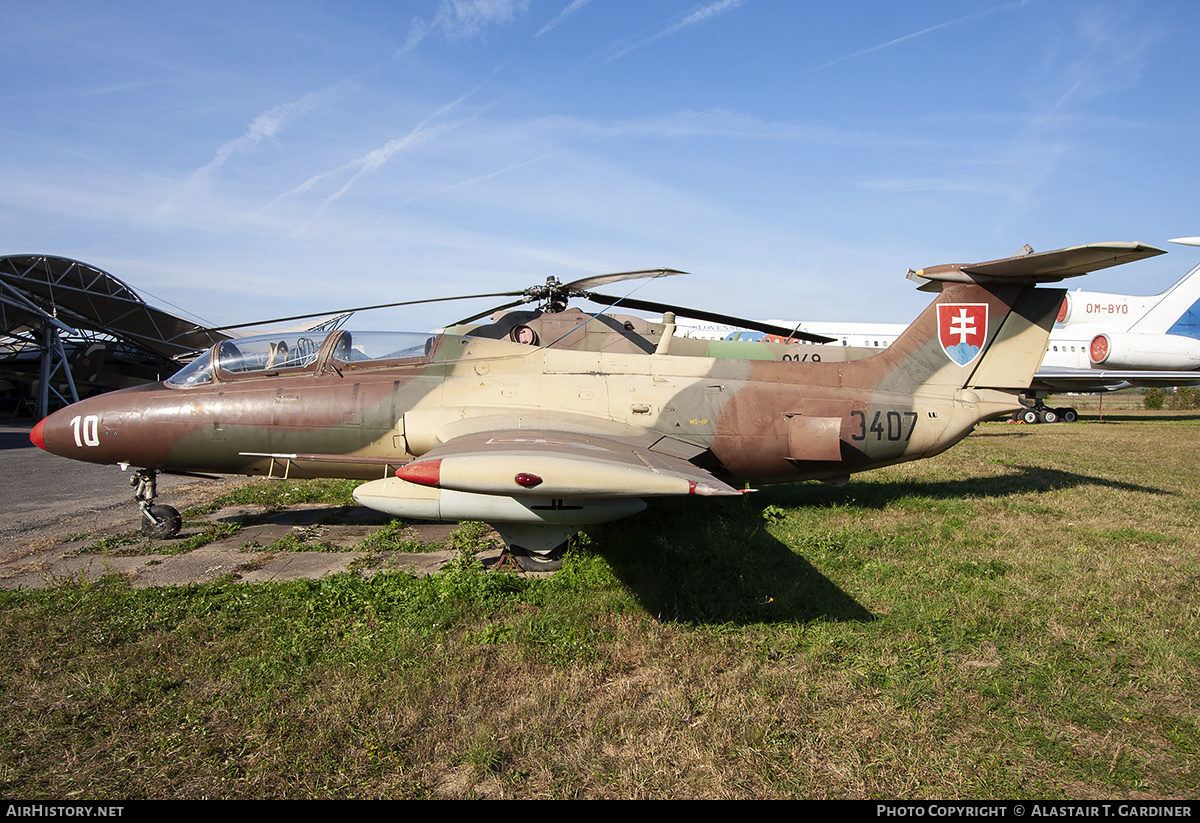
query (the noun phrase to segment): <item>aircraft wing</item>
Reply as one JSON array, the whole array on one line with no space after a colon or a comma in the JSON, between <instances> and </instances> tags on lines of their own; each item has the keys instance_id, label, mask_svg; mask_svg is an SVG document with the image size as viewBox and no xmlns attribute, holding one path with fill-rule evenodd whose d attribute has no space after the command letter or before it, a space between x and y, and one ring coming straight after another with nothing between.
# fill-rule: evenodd
<instances>
[{"instance_id":1,"label":"aircraft wing","mask_svg":"<svg viewBox=\"0 0 1200 823\"><path fill-rule=\"evenodd\" d=\"M1120 370L1112 370L1054 367L1041 367L1036 374L1030 388L1036 391L1059 392L1093 392L1114 390L1131 387L1157 387L1161 388L1200 385L1200 371Z\"/></svg>"},{"instance_id":2,"label":"aircraft wing","mask_svg":"<svg viewBox=\"0 0 1200 823\"><path fill-rule=\"evenodd\" d=\"M550 430L519 429L465 434L436 447L399 469L395 475L406 481L422 485L470 493L506 496L583 499L678 495L731 496L743 493L686 460L612 437L604 437Z\"/></svg>"}]
</instances>

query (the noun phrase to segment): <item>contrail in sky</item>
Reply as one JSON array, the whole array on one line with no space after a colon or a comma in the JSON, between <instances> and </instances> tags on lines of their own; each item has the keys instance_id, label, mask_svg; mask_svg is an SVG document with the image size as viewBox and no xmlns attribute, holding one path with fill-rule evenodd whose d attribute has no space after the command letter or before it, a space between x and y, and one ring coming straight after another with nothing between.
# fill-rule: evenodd
<instances>
[{"instance_id":1,"label":"contrail in sky","mask_svg":"<svg viewBox=\"0 0 1200 823\"><path fill-rule=\"evenodd\" d=\"M591 0L574 0L569 5L554 18L537 32L535 36L541 36L554 29L569 17L591 2Z\"/></svg>"},{"instance_id":2,"label":"contrail in sky","mask_svg":"<svg viewBox=\"0 0 1200 823\"><path fill-rule=\"evenodd\" d=\"M847 60L873 53L932 32L951 27L972 20L983 18L999 12L1020 8L1033 0L1020 0L1017 2L1005 3L980 12L968 15L923 29L865 49L834 59L812 69L809 71L818 71Z\"/></svg>"},{"instance_id":3,"label":"contrail in sky","mask_svg":"<svg viewBox=\"0 0 1200 823\"><path fill-rule=\"evenodd\" d=\"M733 9L742 4L745 0L718 0L693 10L679 21L652 35L632 45L625 47L612 56L608 58L609 61L617 59L634 50L643 47L664 37L705 21L715 16Z\"/></svg>"},{"instance_id":4,"label":"contrail in sky","mask_svg":"<svg viewBox=\"0 0 1200 823\"><path fill-rule=\"evenodd\" d=\"M193 180L207 177L210 173L223 165L234 154L246 151L261 142L275 136L288 121L315 108L321 93L313 91L296 101L277 106L260 115L253 120L245 133L221 145L213 159L193 174Z\"/></svg>"},{"instance_id":5,"label":"contrail in sky","mask_svg":"<svg viewBox=\"0 0 1200 823\"><path fill-rule=\"evenodd\" d=\"M314 176L287 194L297 193L309 189L317 182L339 172L358 167L357 171L335 192L326 198L316 211L297 232L301 234L334 202L341 197L363 177L377 170L396 154L459 126L460 122L438 125L431 125L436 119L455 108L484 85L480 84L451 102L444 105L421 121L404 136L393 140L357 159L345 164L337 169ZM281 195L277 200L288 195Z\"/></svg>"},{"instance_id":6,"label":"contrail in sky","mask_svg":"<svg viewBox=\"0 0 1200 823\"><path fill-rule=\"evenodd\" d=\"M316 108L324 92L312 92L297 100L277 106L257 116L243 134L222 144L209 162L195 171L184 183L179 193L158 206L157 213L163 217L176 208L184 197L203 190L214 172L218 171L232 156L249 151L259 144L274 137L292 120Z\"/></svg>"}]
</instances>

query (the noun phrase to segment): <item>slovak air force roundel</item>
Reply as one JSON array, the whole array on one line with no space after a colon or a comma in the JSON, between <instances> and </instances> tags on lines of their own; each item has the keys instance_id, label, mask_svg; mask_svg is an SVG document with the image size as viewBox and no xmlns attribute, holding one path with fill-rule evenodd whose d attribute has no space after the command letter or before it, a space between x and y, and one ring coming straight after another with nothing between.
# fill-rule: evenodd
<instances>
[{"instance_id":1,"label":"slovak air force roundel","mask_svg":"<svg viewBox=\"0 0 1200 823\"><path fill-rule=\"evenodd\" d=\"M975 360L980 354L987 336L988 304L938 304L938 339L946 355L954 362L961 366L966 366Z\"/></svg>"}]
</instances>

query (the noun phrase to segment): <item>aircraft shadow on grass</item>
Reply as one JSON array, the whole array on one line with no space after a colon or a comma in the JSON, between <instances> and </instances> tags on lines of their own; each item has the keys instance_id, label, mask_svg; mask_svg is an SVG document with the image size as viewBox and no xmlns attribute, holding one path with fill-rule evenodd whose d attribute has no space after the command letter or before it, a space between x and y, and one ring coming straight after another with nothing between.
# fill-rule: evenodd
<instances>
[{"instance_id":1,"label":"aircraft shadow on grass","mask_svg":"<svg viewBox=\"0 0 1200 823\"><path fill-rule=\"evenodd\" d=\"M865 622L877 619L863 606L804 558L769 533L758 505L743 506L736 501L716 503L702 513L680 501L665 499L656 501L643 516L593 527L598 552L608 561L618 579L633 592L648 613L662 621L707 624L800 623L819 620Z\"/></svg>"},{"instance_id":2,"label":"aircraft shadow on grass","mask_svg":"<svg viewBox=\"0 0 1200 823\"><path fill-rule=\"evenodd\" d=\"M1164 489L1040 466L1004 463L1009 473L996 476L932 481L902 480L885 483L864 482L841 488L798 484L769 487L755 495L758 503L785 506L819 507L844 504L850 501L859 506L880 509L908 497L926 497L935 499L994 498L1032 492L1043 492L1087 486L1155 495L1169 495L1174 493Z\"/></svg>"},{"instance_id":3,"label":"aircraft shadow on grass","mask_svg":"<svg viewBox=\"0 0 1200 823\"><path fill-rule=\"evenodd\" d=\"M852 504L871 509L883 509L905 498L960 499L968 494L974 498L999 498L1017 494L1091 486L1157 495L1173 494L1162 489L1038 466L1008 465L1008 475L957 480L862 483L843 488L805 484L774 486L741 501L716 501L702 512L690 504L695 501L656 500L646 515L591 528L598 550L609 562L618 578L632 590L649 613L664 621L708 624L799 623L815 621L868 622L878 618L802 556L769 533L762 514L767 506L816 509Z\"/></svg>"}]
</instances>

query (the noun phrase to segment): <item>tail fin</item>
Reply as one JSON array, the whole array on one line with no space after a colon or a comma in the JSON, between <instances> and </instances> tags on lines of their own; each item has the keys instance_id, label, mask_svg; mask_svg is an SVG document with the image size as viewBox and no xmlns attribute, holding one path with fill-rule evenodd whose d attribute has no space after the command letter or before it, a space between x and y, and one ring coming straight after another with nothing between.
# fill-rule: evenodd
<instances>
[{"instance_id":1,"label":"tail fin","mask_svg":"<svg viewBox=\"0 0 1200 823\"><path fill-rule=\"evenodd\" d=\"M1196 266L1177 282L1161 294L1159 301L1130 327L1130 332L1138 334L1172 334L1200 339L1200 266Z\"/></svg>"},{"instance_id":2,"label":"tail fin","mask_svg":"<svg viewBox=\"0 0 1200 823\"><path fill-rule=\"evenodd\" d=\"M1035 284L1051 282L1163 253L1160 249L1134 243L1110 243L1083 246L980 263L937 266L909 274L927 290L940 290L940 295L886 351L877 356L845 364L845 383L904 393L944 393L969 388L1021 391L1029 387L1044 355L1049 333L1064 296L1064 289L1035 289Z\"/></svg>"}]
</instances>

